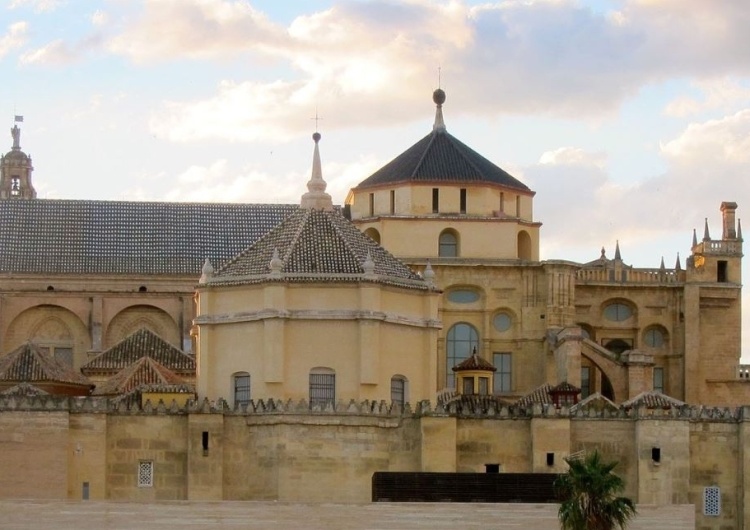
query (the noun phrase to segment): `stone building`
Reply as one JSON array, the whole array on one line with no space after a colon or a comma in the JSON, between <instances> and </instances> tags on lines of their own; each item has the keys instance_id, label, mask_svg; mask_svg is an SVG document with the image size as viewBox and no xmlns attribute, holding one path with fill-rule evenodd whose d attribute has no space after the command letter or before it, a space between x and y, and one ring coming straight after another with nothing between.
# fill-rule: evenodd
<instances>
[{"instance_id":1,"label":"stone building","mask_svg":"<svg viewBox=\"0 0 750 530\"><path fill-rule=\"evenodd\" d=\"M722 237L712 239L707 221L701 241L695 233L686 262L647 270L626 264L618 246L612 259L602 254L589 263L539 259L541 221L534 219L533 190L448 133L442 110L446 94L437 89L435 122L429 134L352 189L340 208L325 191L316 132L311 179L298 205L201 204L37 199L31 180L31 159L20 149L20 129L13 127L13 148L0 162L0 351L10 353L26 344L94 387L92 398L63 398L34 374L9 385L0 402L0 466L30 466L29 481L41 464L62 481L44 488L38 496L128 499L197 499L366 500L373 471L480 471L486 463L501 463L504 470L526 472L561 471L568 456L595 448L621 461L631 493L640 503L695 504L699 527L745 526L747 421L746 409L727 409L750 403L750 383L740 362L742 234L734 202L721 203ZM30 486L0 481L0 498L33 493ZM716 491L724 511L714 514ZM44 455L34 462L29 451Z\"/></svg>"}]
</instances>

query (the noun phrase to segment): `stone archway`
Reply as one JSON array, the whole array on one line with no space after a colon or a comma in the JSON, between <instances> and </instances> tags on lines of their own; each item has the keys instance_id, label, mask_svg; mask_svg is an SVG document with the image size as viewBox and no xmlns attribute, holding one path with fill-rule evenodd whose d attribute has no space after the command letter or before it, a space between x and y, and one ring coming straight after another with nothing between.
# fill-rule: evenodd
<instances>
[{"instance_id":1,"label":"stone archway","mask_svg":"<svg viewBox=\"0 0 750 530\"><path fill-rule=\"evenodd\" d=\"M118 313L109 321L104 335L105 341L103 346L106 350L141 328L148 329L176 347L182 349L180 330L178 325L170 315L162 309L148 305L136 305L125 308Z\"/></svg>"}]
</instances>

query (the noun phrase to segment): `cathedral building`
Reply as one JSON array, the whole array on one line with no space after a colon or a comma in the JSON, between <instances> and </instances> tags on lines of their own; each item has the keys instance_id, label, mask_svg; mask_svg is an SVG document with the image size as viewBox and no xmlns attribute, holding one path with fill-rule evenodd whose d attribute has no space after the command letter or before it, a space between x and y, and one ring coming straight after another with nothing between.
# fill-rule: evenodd
<instances>
[{"instance_id":1,"label":"cathedral building","mask_svg":"<svg viewBox=\"0 0 750 530\"><path fill-rule=\"evenodd\" d=\"M539 258L542 222L534 216L534 191L448 132L443 113L446 94L434 91L435 119L427 135L352 189L341 206L326 192L318 132L314 136L311 177L297 204L222 204L38 199L33 186L31 157L21 150L21 130L12 128L12 149L0 159L0 429L0 464L14 477L25 471L29 479L16 484L0 478L0 497L27 496L145 500L174 499L271 499L296 501L367 500L374 471L480 471L488 464L510 472L562 472L565 458L594 448L621 462L630 495L643 504L694 504L702 528L750 525L750 465L742 455L750 451L750 370L740 365L742 233L734 201L720 203L721 229L694 234L687 258L671 267L636 268L625 261L618 244L611 258L603 250L586 263ZM39 494L35 472L57 476Z\"/></svg>"}]
</instances>

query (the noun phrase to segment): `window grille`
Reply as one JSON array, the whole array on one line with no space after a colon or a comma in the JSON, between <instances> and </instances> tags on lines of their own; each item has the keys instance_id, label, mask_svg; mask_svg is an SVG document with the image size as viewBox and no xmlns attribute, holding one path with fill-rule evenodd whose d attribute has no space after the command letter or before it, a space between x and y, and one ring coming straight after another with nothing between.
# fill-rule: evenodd
<instances>
[{"instance_id":1,"label":"window grille","mask_svg":"<svg viewBox=\"0 0 750 530\"><path fill-rule=\"evenodd\" d=\"M235 404L240 405L249 403L251 386L250 375L246 373L234 375L234 400Z\"/></svg>"},{"instance_id":2,"label":"window grille","mask_svg":"<svg viewBox=\"0 0 750 530\"><path fill-rule=\"evenodd\" d=\"M153 487L153 461L140 461L138 465L138 487Z\"/></svg>"},{"instance_id":3,"label":"window grille","mask_svg":"<svg viewBox=\"0 0 750 530\"><path fill-rule=\"evenodd\" d=\"M392 403L402 406L405 404L406 396L405 398L406 390L406 382L404 378L395 376L391 380L391 399Z\"/></svg>"},{"instance_id":4,"label":"window grille","mask_svg":"<svg viewBox=\"0 0 750 530\"><path fill-rule=\"evenodd\" d=\"M324 407L335 402L335 373L310 373L309 380L310 407L319 406Z\"/></svg>"},{"instance_id":5,"label":"window grille","mask_svg":"<svg viewBox=\"0 0 750 530\"><path fill-rule=\"evenodd\" d=\"M439 237L439 251L438 253L440 257L458 257L458 242L457 238L453 233L449 232L443 232Z\"/></svg>"},{"instance_id":6,"label":"window grille","mask_svg":"<svg viewBox=\"0 0 750 530\"><path fill-rule=\"evenodd\" d=\"M705 487L703 497L704 505L703 512L705 516L719 516L721 513L721 505L720 488L715 486Z\"/></svg>"},{"instance_id":7,"label":"window grille","mask_svg":"<svg viewBox=\"0 0 750 530\"><path fill-rule=\"evenodd\" d=\"M659 392L664 393L664 367L654 367L653 372L653 390Z\"/></svg>"},{"instance_id":8,"label":"window grille","mask_svg":"<svg viewBox=\"0 0 750 530\"><path fill-rule=\"evenodd\" d=\"M493 392L495 393L512 392L512 354L508 353L493 353L493 364L497 370L494 376L494 387Z\"/></svg>"}]
</instances>

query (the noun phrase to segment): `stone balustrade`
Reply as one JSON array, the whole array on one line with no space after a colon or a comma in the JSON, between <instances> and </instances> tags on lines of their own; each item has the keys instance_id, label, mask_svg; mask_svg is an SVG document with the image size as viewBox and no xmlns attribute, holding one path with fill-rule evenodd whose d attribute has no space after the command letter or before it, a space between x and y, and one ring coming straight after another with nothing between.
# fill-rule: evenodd
<instances>
[{"instance_id":1,"label":"stone balustrade","mask_svg":"<svg viewBox=\"0 0 750 530\"><path fill-rule=\"evenodd\" d=\"M657 268L636 268L624 267L621 269L583 268L576 272L576 280L583 283L617 283L662 284L678 284L683 281L682 272L674 270L668 270Z\"/></svg>"},{"instance_id":2,"label":"stone balustrade","mask_svg":"<svg viewBox=\"0 0 750 530\"><path fill-rule=\"evenodd\" d=\"M694 253L709 255L742 255L742 240L708 240L699 242L693 249Z\"/></svg>"}]
</instances>

